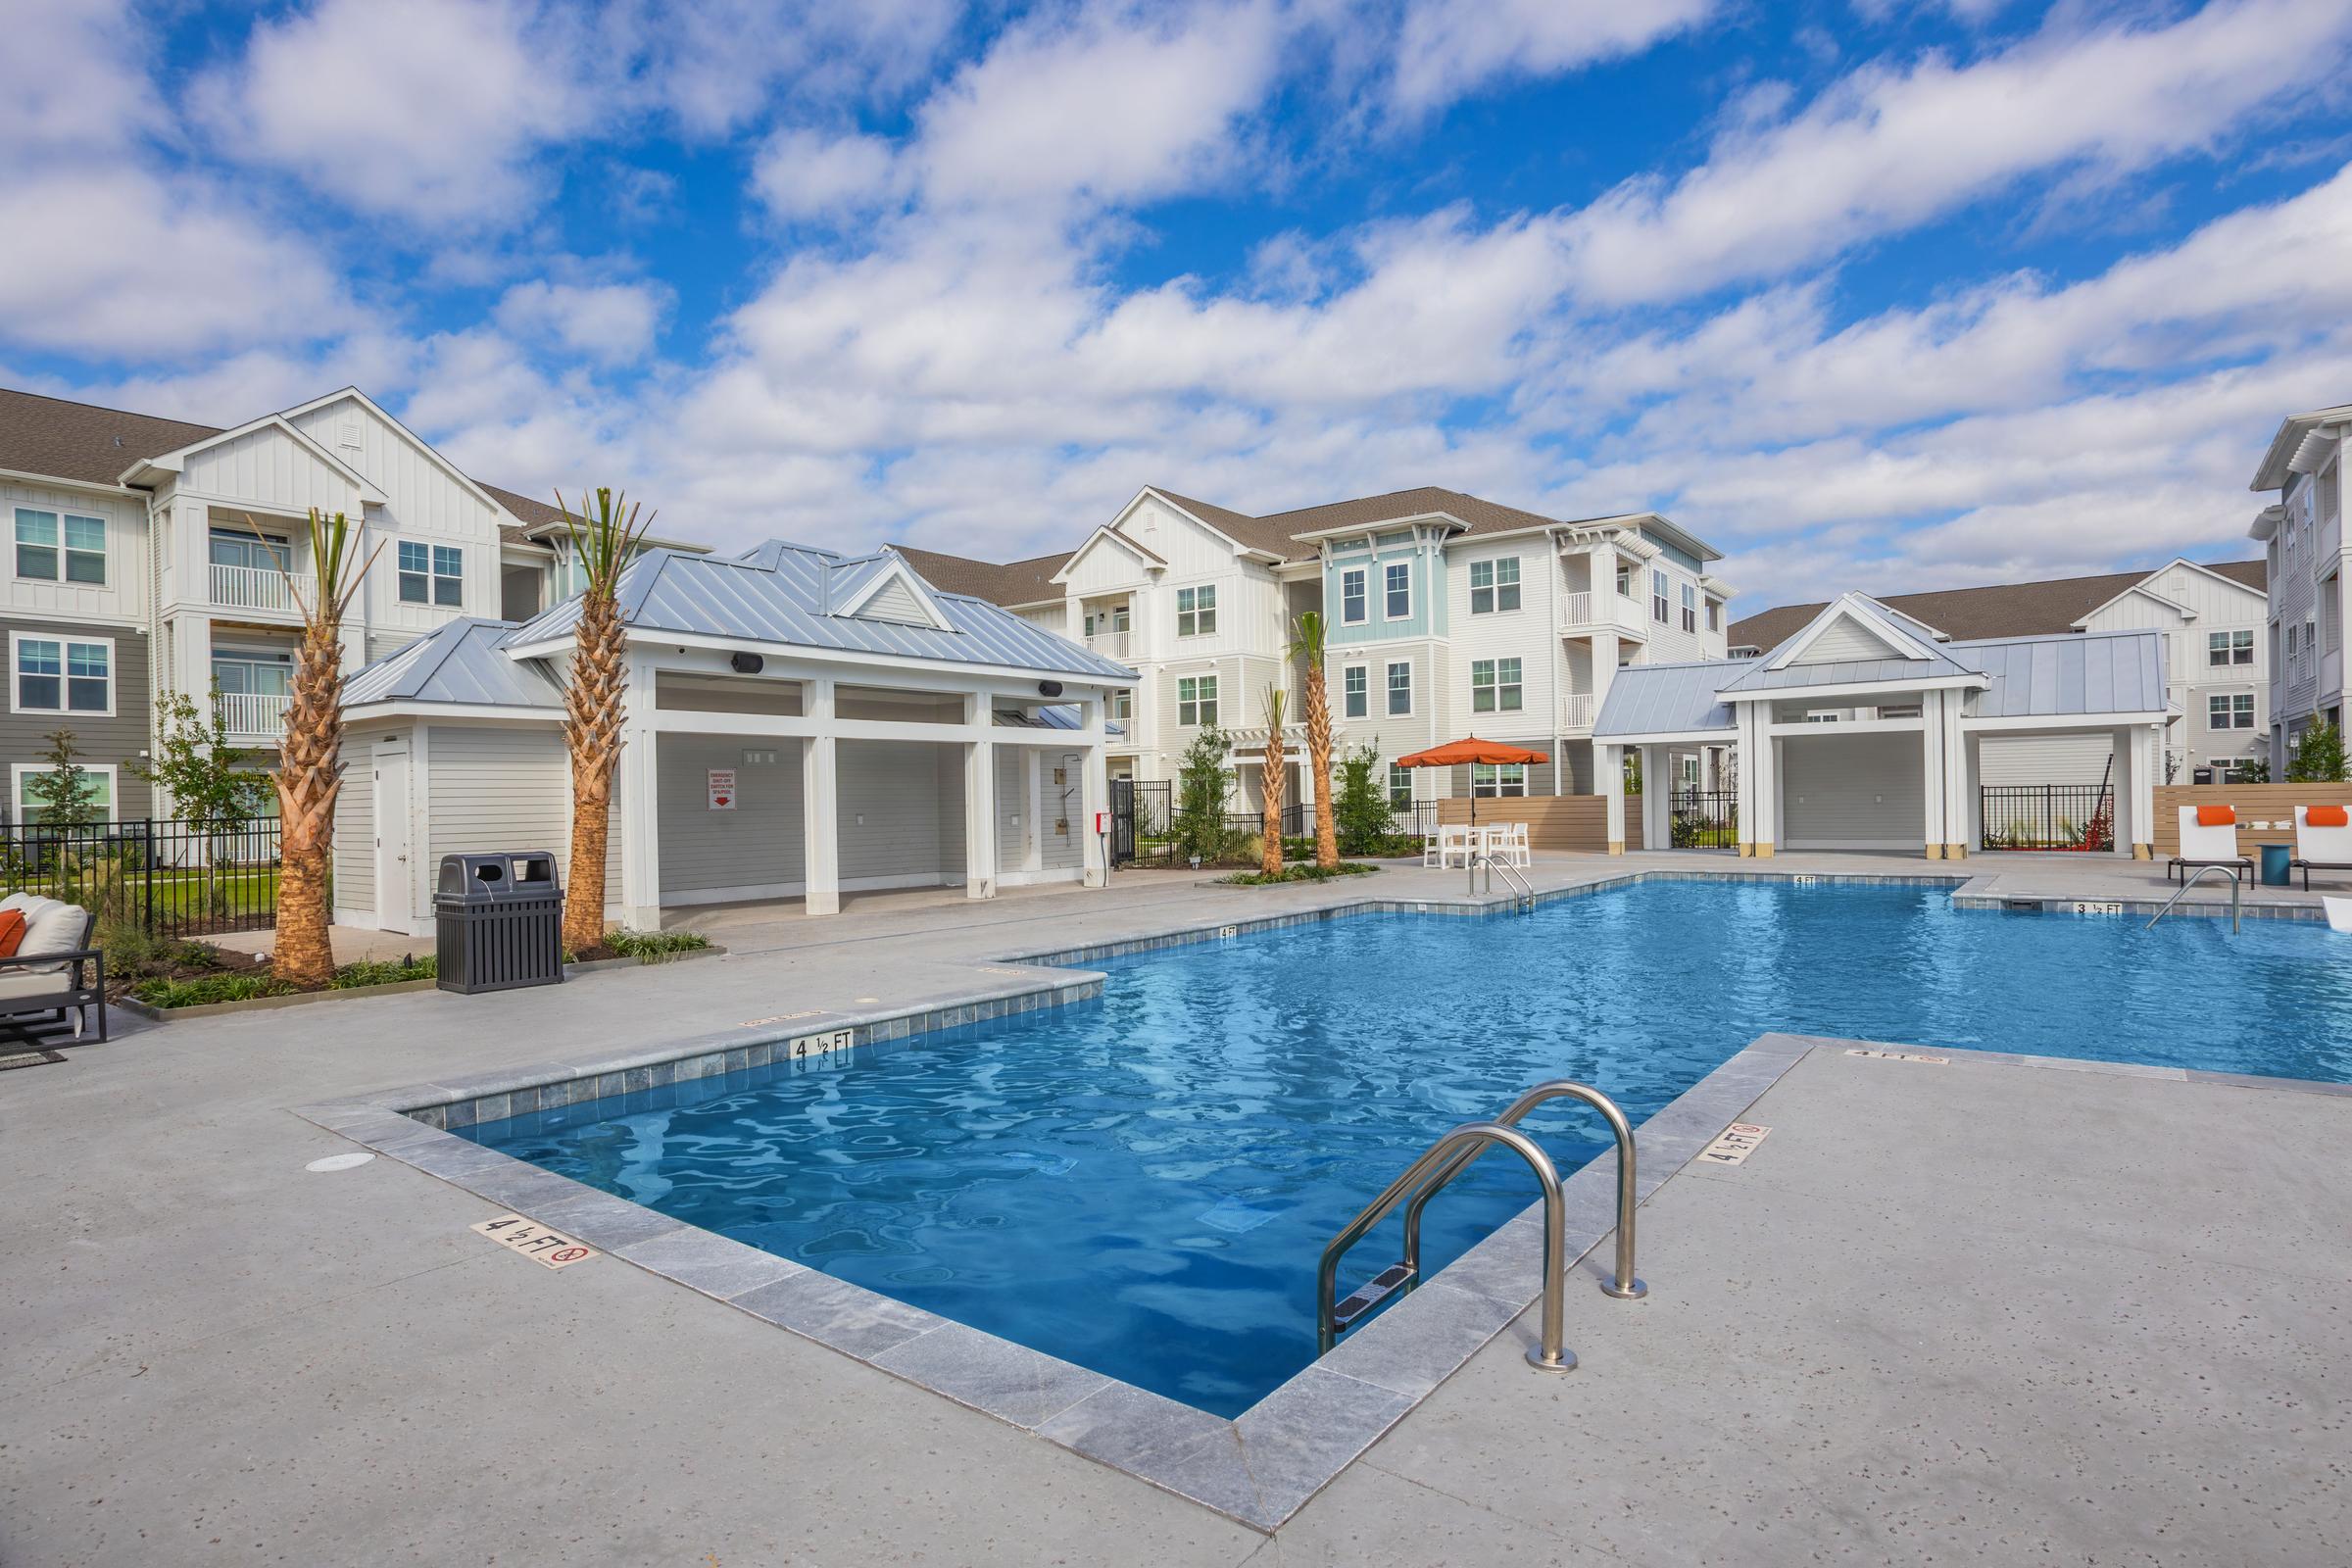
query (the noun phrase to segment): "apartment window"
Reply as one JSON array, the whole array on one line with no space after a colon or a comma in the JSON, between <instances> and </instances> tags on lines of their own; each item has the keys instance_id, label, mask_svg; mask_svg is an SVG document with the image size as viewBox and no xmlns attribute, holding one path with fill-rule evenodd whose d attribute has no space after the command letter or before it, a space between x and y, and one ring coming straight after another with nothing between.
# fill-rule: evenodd
<instances>
[{"instance_id":1,"label":"apartment window","mask_svg":"<svg viewBox=\"0 0 2352 1568\"><path fill-rule=\"evenodd\" d=\"M1411 569L1408 562L1389 563L1384 569L1385 600L1384 612L1387 618L1393 620L1409 618L1411 614Z\"/></svg>"},{"instance_id":2,"label":"apartment window","mask_svg":"<svg viewBox=\"0 0 2352 1568\"><path fill-rule=\"evenodd\" d=\"M103 518L19 507L15 512L16 570L19 577L103 587L107 580L106 523Z\"/></svg>"},{"instance_id":3,"label":"apartment window","mask_svg":"<svg viewBox=\"0 0 2352 1568\"><path fill-rule=\"evenodd\" d=\"M21 712L59 712L109 715L114 710L111 679L112 640L48 637L18 633L12 636L14 709Z\"/></svg>"},{"instance_id":4,"label":"apartment window","mask_svg":"<svg viewBox=\"0 0 2352 1568\"><path fill-rule=\"evenodd\" d=\"M1634 567L1629 564L1620 561L1615 567L1616 592L1622 597L1634 598Z\"/></svg>"},{"instance_id":5,"label":"apartment window","mask_svg":"<svg viewBox=\"0 0 2352 1568\"><path fill-rule=\"evenodd\" d=\"M1359 624L1368 620L1368 573L1365 567L1345 568L1340 574L1341 588L1341 617L1344 624Z\"/></svg>"},{"instance_id":6,"label":"apartment window","mask_svg":"<svg viewBox=\"0 0 2352 1568\"><path fill-rule=\"evenodd\" d=\"M1686 634L1694 634L1696 630L1696 609L1695 590L1692 584L1683 584L1681 588L1681 627Z\"/></svg>"},{"instance_id":7,"label":"apartment window","mask_svg":"<svg viewBox=\"0 0 2352 1568\"><path fill-rule=\"evenodd\" d=\"M1343 668L1343 716L1349 718L1360 718L1368 716L1368 667L1361 665L1349 665Z\"/></svg>"},{"instance_id":8,"label":"apartment window","mask_svg":"<svg viewBox=\"0 0 2352 1568\"><path fill-rule=\"evenodd\" d=\"M2252 664L2254 658L2254 633L2250 628L2232 631L2217 631L2208 635L2208 662L2210 666L2224 666L2233 664Z\"/></svg>"},{"instance_id":9,"label":"apartment window","mask_svg":"<svg viewBox=\"0 0 2352 1568\"><path fill-rule=\"evenodd\" d=\"M1181 727L1214 725L1218 720L1218 677L1212 676L1181 677L1178 681L1178 720Z\"/></svg>"},{"instance_id":10,"label":"apartment window","mask_svg":"<svg viewBox=\"0 0 2352 1568\"><path fill-rule=\"evenodd\" d=\"M1651 612L1653 620L1661 625L1670 623L1671 610L1668 594L1668 580L1664 571L1653 568L1650 574L1651 582Z\"/></svg>"},{"instance_id":11,"label":"apartment window","mask_svg":"<svg viewBox=\"0 0 2352 1568\"><path fill-rule=\"evenodd\" d=\"M1721 616L1723 607L1721 601L1710 598L1706 603L1706 623L1708 631L1712 632L1720 630L1722 626Z\"/></svg>"},{"instance_id":12,"label":"apartment window","mask_svg":"<svg viewBox=\"0 0 2352 1568\"><path fill-rule=\"evenodd\" d=\"M1408 715L1412 709L1412 671L1409 662L1397 662L1387 664L1388 712L1393 715Z\"/></svg>"},{"instance_id":13,"label":"apartment window","mask_svg":"<svg viewBox=\"0 0 2352 1568\"><path fill-rule=\"evenodd\" d=\"M1839 710L1809 710L1803 716L1803 722L1816 724L1840 722L1844 715Z\"/></svg>"},{"instance_id":14,"label":"apartment window","mask_svg":"<svg viewBox=\"0 0 2352 1568\"><path fill-rule=\"evenodd\" d=\"M1177 590L1177 636L1184 637L1215 635L1216 630L1216 589L1214 584Z\"/></svg>"},{"instance_id":15,"label":"apartment window","mask_svg":"<svg viewBox=\"0 0 2352 1568\"><path fill-rule=\"evenodd\" d=\"M1472 768L1472 794L1478 798L1492 798L1527 795L1526 763L1498 764L1473 763Z\"/></svg>"},{"instance_id":16,"label":"apartment window","mask_svg":"<svg viewBox=\"0 0 2352 1568\"><path fill-rule=\"evenodd\" d=\"M33 779L56 771L46 765L19 763L13 766L13 790L18 823L27 827L37 825L50 809L48 803L30 788ZM85 785L101 820L113 821L118 768L113 764L90 764L83 767Z\"/></svg>"},{"instance_id":17,"label":"apartment window","mask_svg":"<svg viewBox=\"0 0 2352 1568\"><path fill-rule=\"evenodd\" d=\"M2254 697L2250 694L2216 694L2209 697L2209 727L2216 730L2254 728Z\"/></svg>"},{"instance_id":18,"label":"apartment window","mask_svg":"<svg viewBox=\"0 0 2352 1568\"><path fill-rule=\"evenodd\" d=\"M1112 693L1109 700L1109 716L1114 720L1130 720L1133 715L1133 692L1129 690L1120 690Z\"/></svg>"},{"instance_id":19,"label":"apartment window","mask_svg":"<svg viewBox=\"0 0 2352 1568\"><path fill-rule=\"evenodd\" d=\"M463 550L457 547L435 545L400 540L397 557L398 598L403 603L457 607L463 604Z\"/></svg>"},{"instance_id":20,"label":"apartment window","mask_svg":"<svg viewBox=\"0 0 2352 1568\"><path fill-rule=\"evenodd\" d=\"M1405 811L1413 808L1413 790L1411 770L1393 762L1388 767L1388 792L1390 805L1393 811Z\"/></svg>"},{"instance_id":21,"label":"apartment window","mask_svg":"<svg viewBox=\"0 0 2352 1568\"><path fill-rule=\"evenodd\" d=\"M1523 688L1521 679L1522 662L1519 658L1473 661L1471 667L1472 710L1478 712L1516 711L1522 709Z\"/></svg>"},{"instance_id":22,"label":"apartment window","mask_svg":"<svg viewBox=\"0 0 2352 1568\"><path fill-rule=\"evenodd\" d=\"M1495 561L1472 563L1469 568L1470 610L1473 614L1518 611L1521 607L1520 561L1514 557Z\"/></svg>"}]
</instances>

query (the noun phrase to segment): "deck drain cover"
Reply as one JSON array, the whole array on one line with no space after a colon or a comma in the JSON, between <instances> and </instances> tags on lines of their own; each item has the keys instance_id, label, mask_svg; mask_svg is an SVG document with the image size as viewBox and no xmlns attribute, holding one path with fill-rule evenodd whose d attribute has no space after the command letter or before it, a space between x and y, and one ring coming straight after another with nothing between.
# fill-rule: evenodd
<instances>
[{"instance_id":1,"label":"deck drain cover","mask_svg":"<svg viewBox=\"0 0 2352 1568\"><path fill-rule=\"evenodd\" d=\"M331 1172L354 1168L368 1162L375 1157L372 1153L364 1152L352 1152L322 1157L308 1163L304 1169L311 1172Z\"/></svg>"}]
</instances>

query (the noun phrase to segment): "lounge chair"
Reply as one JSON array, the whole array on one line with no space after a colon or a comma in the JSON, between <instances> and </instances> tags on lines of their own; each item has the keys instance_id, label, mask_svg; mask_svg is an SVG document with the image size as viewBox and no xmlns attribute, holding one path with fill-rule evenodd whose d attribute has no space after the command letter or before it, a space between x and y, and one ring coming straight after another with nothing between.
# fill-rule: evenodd
<instances>
[{"instance_id":1,"label":"lounge chair","mask_svg":"<svg viewBox=\"0 0 2352 1568\"><path fill-rule=\"evenodd\" d=\"M2312 870L2352 873L2352 814L2342 806L2301 807L2294 808L2295 856L2289 867L2302 870L2304 891L2309 890Z\"/></svg>"},{"instance_id":2,"label":"lounge chair","mask_svg":"<svg viewBox=\"0 0 2352 1568\"><path fill-rule=\"evenodd\" d=\"M2255 872L2251 858L2238 853L2236 838L2236 814L2233 807L2210 805L2179 808L2180 851L2167 864L2168 878L2184 881L2195 868L2217 864L2237 869L2245 881L2251 882Z\"/></svg>"},{"instance_id":3,"label":"lounge chair","mask_svg":"<svg viewBox=\"0 0 2352 1568\"><path fill-rule=\"evenodd\" d=\"M103 955L91 946L96 915L79 906L24 893L0 899L0 911L15 910L24 914L26 928L14 956L0 957L0 1036L11 1036L28 1043L68 1033L76 1041L86 1039L90 1010L95 1009L95 1041L108 1040Z\"/></svg>"}]
</instances>

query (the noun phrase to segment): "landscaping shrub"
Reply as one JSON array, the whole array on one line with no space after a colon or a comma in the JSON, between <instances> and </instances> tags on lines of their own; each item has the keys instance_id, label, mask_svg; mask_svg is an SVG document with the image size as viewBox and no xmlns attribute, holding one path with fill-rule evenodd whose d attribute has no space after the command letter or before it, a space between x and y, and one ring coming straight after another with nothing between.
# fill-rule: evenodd
<instances>
[{"instance_id":1,"label":"landscaping shrub","mask_svg":"<svg viewBox=\"0 0 2352 1568\"><path fill-rule=\"evenodd\" d=\"M437 955L427 955L421 957L411 955L397 960L360 961L338 967L330 989L345 989L437 978Z\"/></svg>"},{"instance_id":2,"label":"landscaping shrub","mask_svg":"<svg viewBox=\"0 0 2352 1568\"><path fill-rule=\"evenodd\" d=\"M701 933L685 930L641 933L616 928L606 933L604 946L612 956L633 957L645 964L663 961L685 952L705 950L711 946L710 939Z\"/></svg>"},{"instance_id":3,"label":"landscaping shrub","mask_svg":"<svg viewBox=\"0 0 2352 1568\"><path fill-rule=\"evenodd\" d=\"M1289 864L1278 874L1269 875L1261 871L1241 871L1219 878L1220 882L1242 886L1259 886L1277 883L1329 881L1337 877L1367 874L1377 871L1379 867L1362 862L1342 861L1330 869L1319 866L1310 861Z\"/></svg>"}]
</instances>

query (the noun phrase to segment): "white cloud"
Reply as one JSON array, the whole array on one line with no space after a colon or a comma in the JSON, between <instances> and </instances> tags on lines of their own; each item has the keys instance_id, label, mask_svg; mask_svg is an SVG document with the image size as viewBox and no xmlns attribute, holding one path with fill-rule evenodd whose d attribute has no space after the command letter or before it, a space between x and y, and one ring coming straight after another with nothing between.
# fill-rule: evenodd
<instances>
[{"instance_id":1,"label":"white cloud","mask_svg":"<svg viewBox=\"0 0 2352 1568\"><path fill-rule=\"evenodd\" d=\"M755 161L751 184L756 195L773 212L786 219L829 218L870 212L902 200L906 194L909 171L899 159L893 143L881 137L858 133L831 136L803 127L778 131L764 143Z\"/></svg>"},{"instance_id":2,"label":"white cloud","mask_svg":"<svg viewBox=\"0 0 2352 1568\"><path fill-rule=\"evenodd\" d=\"M1870 238L1921 223L2040 172L2070 169L2113 175L2212 144L2281 90L2278 48L2291 37L2301 70L2320 72L2344 59L2352 14L2339 0L2243 0L2213 5L2166 27L2112 24L2081 34L2059 20L2034 37L1972 66L1932 55L1905 72L1875 65L1858 71L1786 120L1726 134L1701 167L1673 181L1644 176L1627 181L1576 217L1572 226L1582 290L1594 299L1624 303L1667 299L1829 259Z\"/></svg>"},{"instance_id":3,"label":"white cloud","mask_svg":"<svg viewBox=\"0 0 2352 1568\"><path fill-rule=\"evenodd\" d=\"M573 284L532 280L507 289L493 313L500 327L518 337L553 344L571 356L609 367L631 364L650 354L672 297L666 287L651 283Z\"/></svg>"},{"instance_id":4,"label":"white cloud","mask_svg":"<svg viewBox=\"0 0 2352 1568\"><path fill-rule=\"evenodd\" d=\"M164 118L143 70L144 39L132 23L126 0L11 0L6 17L6 48L0 48L0 149L15 157L32 158L64 148L118 148L159 127Z\"/></svg>"},{"instance_id":5,"label":"white cloud","mask_svg":"<svg viewBox=\"0 0 2352 1568\"><path fill-rule=\"evenodd\" d=\"M1393 96L1400 107L1414 113L1440 107L1504 76L1554 74L1609 58L1635 54L1698 23L1715 8L1712 0L1410 0L1399 31L1394 64Z\"/></svg>"}]
</instances>

